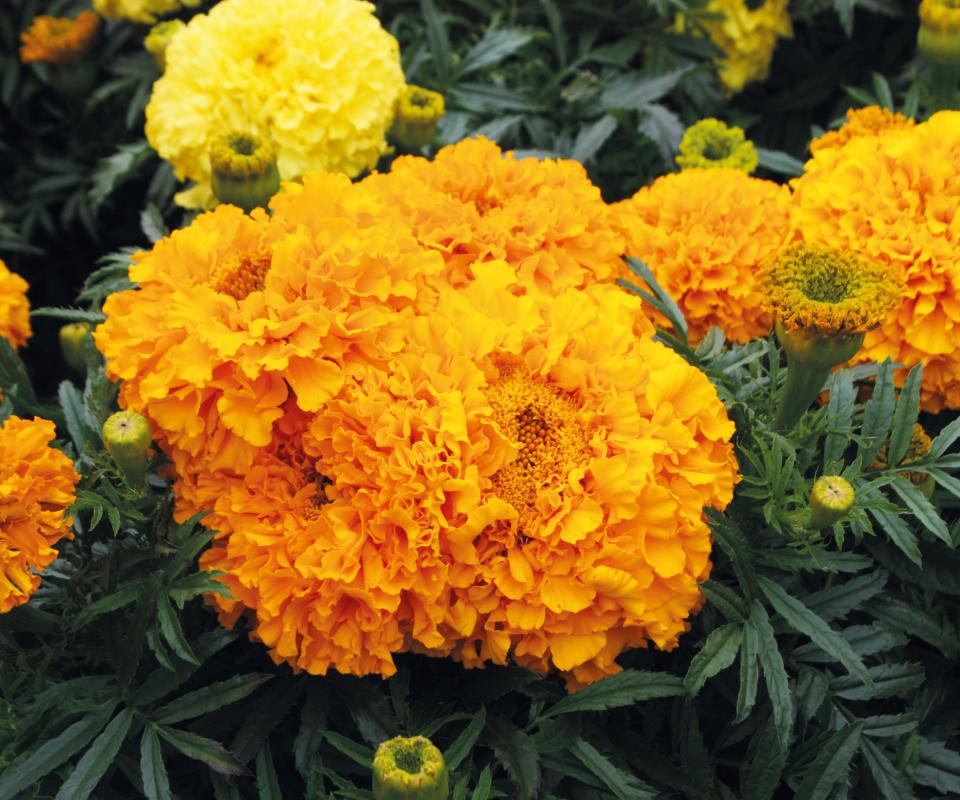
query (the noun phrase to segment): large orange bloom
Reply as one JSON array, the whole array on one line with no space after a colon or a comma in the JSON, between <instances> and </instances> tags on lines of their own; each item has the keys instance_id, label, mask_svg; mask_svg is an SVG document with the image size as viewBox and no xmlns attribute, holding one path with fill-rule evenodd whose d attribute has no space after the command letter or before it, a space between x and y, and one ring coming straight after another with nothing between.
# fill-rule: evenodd
<instances>
[{"instance_id":1,"label":"large orange bloom","mask_svg":"<svg viewBox=\"0 0 960 800\"><path fill-rule=\"evenodd\" d=\"M14 348L24 345L31 334L31 329L29 313L29 303L26 294L29 287L26 281L18 275L10 271L4 262L0 259L0 335L7 339Z\"/></svg>"},{"instance_id":2,"label":"large orange bloom","mask_svg":"<svg viewBox=\"0 0 960 800\"><path fill-rule=\"evenodd\" d=\"M344 176L317 173L311 181L316 190L310 197L313 225L308 229L256 211L251 218L232 206L222 206L138 256L129 274L140 288L111 295L103 307L108 320L95 331L97 345L106 358L110 377L122 380L121 403L146 415L154 425L157 441L171 453L178 470L225 467L243 473L259 448L270 444L272 428L289 396L305 411L314 411L338 391L353 363L384 358L399 347L398 319L416 296L412 276L427 275L443 266L438 255L424 250L404 231L364 206L363 199Z\"/></svg>"},{"instance_id":3,"label":"large orange bloom","mask_svg":"<svg viewBox=\"0 0 960 800\"><path fill-rule=\"evenodd\" d=\"M855 361L881 361L888 357L909 367L924 364L922 403L926 410L936 412L945 407L960 408L960 256L960 112L940 112L923 124L853 139L842 146L820 149L806 165L806 173L793 182L795 202L791 217L798 238L816 246L849 250L898 270L906 285L903 301L882 326L869 334Z\"/></svg>"},{"instance_id":4,"label":"large orange bloom","mask_svg":"<svg viewBox=\"0 0 960 800\"><path fill-rule=\"evenodd\" d=\"M67 64L75 62L85 57L93 46L100 21L99 17L91 11L83 11L74 19L40 15L34 18L29 28L21 33L21 48L20 55L22 63L41 62L56 64Z\"/></svg>"},{"instance_id":5,"label":"large orange bloom","mask_svg":"<svg viewBox=\"0 0 960 800\"><path fill-rule=\"evenodd\" d=\"M809 148L812 155L823 149L841 147L852 139L867 136L873 136L892 130L912 127L916 122L903 114L878 106L869 106L846 111L846 121L839 129L827 132L811 141Z\"/></svg>"},{"instance_id":6,"label":"large orange bloom","mask_svg":"<svg viewBox=\"0 0 960 800\"><path fill-rule=\"evenodd\" d=\"M55 437L54 422L37 418L31 421L11 416L0 427L0 614L26 602L40 584L39 571L49 565L58 555L53 545L63 538L72 536L69 529L71 520L64 518L64 511L75 501L75 486L79 478L70 459L60 451L48 445Z\"/></svg>"},{"instance_id":7,"label":"large orange bloom","mask_svg":"<svg viewBox=\"0 0 960 800\"><path fill-rule=\"evenodd\" d=\"M433 161L409 155L395 160L390 173L371 175L363 181L364 187L383 198L385 206L401 217L422 244L441 253L446 263L443 279L455 288L464 286L480 273L485 262L505 259L517 273L509 289L516 294L534 290L551 293L615 278L621 263L622 237L611 227L608 207L580 163L570 160L539 160L502 152L494 142L482 138L466 140L440 150Z\"/></svg>"},{"instance_id":8,"label":"large orange bloom","mask_svg":"<svg viewBox=\"0 0 960 800\"><path fill-rule=\"evenodd\" d=\"M369 366L308 421L288 415L289 431L262 453L246 476L200 478L183 494L215 506L205 523L222 532L203 564L224 571L236 597L256 613L255 634L271 648L273 657L314 673L336 670L393 674L392 654L408 649L455 656L471 666L512 660L542 672L556 667L576 686L617 671L616 654L647 641L672 649L701 598L697 583L709 573L710 534L701 516L704 506L723 507L731 498L736 471L729 440L734 428L706 377L647 335L637 338L633 326L639 302L611 285L565 292L554 298L512 297L504 291L516 274L503 262L489 262L471 290L443 293L434 314L409 319L407 343L385 369ZM223 603L229 622L237 607Z\"/></svg>"},{"instance_id":9,"label":"large orange bloom","mask_svg":"<svg viewBox=\"0 0 960 800\"><path fill-rule=\"evenodd\" d=\"M617 222L626 235L626 253L645 262L668 294L677 302L688 322L691 341L698 342L712 325L721 328L729 339L742 343L769 332L772 320L763 310L763 297L757 281L759 264L783 245L789 236L789 190L775 183L751 177L736 169L692 169L662 177L614 207ZM625 271L622 276L635 282L639 279Z\"/></svg>"}]
</instances>

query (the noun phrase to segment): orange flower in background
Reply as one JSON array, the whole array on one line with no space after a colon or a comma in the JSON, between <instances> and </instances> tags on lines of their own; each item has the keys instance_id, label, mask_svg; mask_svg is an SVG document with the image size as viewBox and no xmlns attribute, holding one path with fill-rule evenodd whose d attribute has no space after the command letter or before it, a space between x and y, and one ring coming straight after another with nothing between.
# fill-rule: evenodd
<instances>
[{"instance_id":1,"label":"orange flower in background","mask_svg":"<svg viewBox=\"0 0 960 800\"><path fill-rule=\"evenodd\" d=\"M702 599L697 585L709 572L710 534L701 516L705 506L724 507L731 497L737 473L729 440L734 428L707 378L648 335L637 338L632 327L640 301L612 286L567 291L552 299L505 293L516 273L504 262L490 262L470 289L442 292L434 314L408 318L407 340L385 369L370 363L309 420L293 412L278 423L275 439L244 475L202 475L181 491L183 516L213 498L214 513L203 522L221 532L203 565L226 572L225 581L241 604L255 612L254 635L269 647L274 658L311 672L394 673L393 653L409 650L456 657L469 666L513 661L542 672L558 668L575 687L619 670L614 658L625 648L651 642L670 650ZM219 599L227 623L242 609Z\"/></svg>"},{"instance_id":2,"label":"orange flower in background","mask_svg":"<svg viewBox=\"0 0 960 800\"><path fill-rule=\"evenodd\" d=\"M866 335L865 342L854 361L881 361L888 357L908 367L924 364L922 407L931 412L960 407L960 254L960 112L940 112L916 127L895 128L874 136L854 138L842 146L820 149L806 165L806 173L792 182L795 200L790 219L799 239L816 246L848 250L895 269L905 284L903 300L882 326Z\"/></svg>"},{"instance_id":3,"label":"orange flower in background","mask_svg":"<svg viewBox=\"0 0 960 800\"><path fill-rule=\"evenodd\" d=\"M10 271L0 258L0 335L7 339L14 348L23 346L32 334L29 313L29 303L26 294L29 287L26 281L18 275Z\"/></svg>"},{"instance_id":4,"label":"orange flower in background","mask_svg":"<svg viewBox=\"0 0 960 800\"><path fill-rule=\"evenodd\" d=\"M70 459L62 452L48 445L55 437L54 422L37 418L31 421L11 416L0 427L0 614L27 602L42 580L38 572L50 564L58 555L53 546L64 537L73 537L69 529L71 521L64 517L65 510L75 501L75 486L79 478Z\"/></svg>"},{"instance_id":5,"label":"orange flower in background","mask_svg":"<svg viewBox=\"0 0 960 800\"><path fill-rule=\"evenodd\" d=\"M789 233L790 190L773 182L750 177L736 169L691 169L659 178L629 199L613 205L616 223L626 237L626 254L647 263L664 290L677 302L688 323L691 342L698 342L712 325L721 328L729 339L741 343L769 333L772 320L763 309L763 296L757 280L760 263L786 243ZM621 276L636 283L634 274L623 268Z\"/></svg>"},{"instance_id":6,"label":"orange flower in background","mask_svg":"<svg viewBox=\"0 0 960 800\"><path fill-rule=\"evenodd\" d=\"M841 147L853 138L877 135L889 130L908 128L915 124L914 120L898 112L877 106L869 106L857 109L849 109L846 113L846 121L838 130L829 131L810 142L810 153L814 154L823 149Z\"/></svg>"},{"instance_id":7,"label":"orange flower in background","mask_svg":"<svg viewBox=\"0 0 960 800\"><path fill-rule=\"evenodd\" d=\"M516 272L512 293L534 290L551 293L613 279L621 266L622 238L610 225L609 209L579 161L519 158L481 137L442 148L433 160L410 156L396 158L389 173L371 175L362 182L365 188L381 197L386 207L398 215L422 244L442 254L446 265L443 279L454 287L463 287L480 274L484 262L506 260Z\"/></svg>"},{"instance_id":8,"label":"orange flower in background","mask_svg":"<svg viewBox=\"0 0 960 800\"><path fill-rule=\"evenodd\" d=\"M122 381L121 404L146 415L154 426L156 440L168 451L182 475L187 469L228 468L243 473L258 449L271 443L271 430L289 396L305 411L313 411L338 391L353 363L384 358L401 345L397 327L415 295L412 277L441 269L440 257L419 247L410 235L366 207L345 176L319 174L313 178L318 189L309 230L256 211L250 218L232 206L222 206L138 256L129 274L140 288L111 295L103 307L108 320L94 332L111 377Z\"/></svg>"},{"instance_id":9,"label":"orange flower in background","mask_svg":"<svg viewBox=\"0 0 960 800\"><path fill-rule=\"evenodd\" d=\"M21 33L21 43L20 58L23 63L42 62L57 64L66 64L78 61L86 56L93 45L100 21L98 16L92 11L83 11L74 19L40 15L35 17L30 27Z\"/></svg>"}]
</instances>

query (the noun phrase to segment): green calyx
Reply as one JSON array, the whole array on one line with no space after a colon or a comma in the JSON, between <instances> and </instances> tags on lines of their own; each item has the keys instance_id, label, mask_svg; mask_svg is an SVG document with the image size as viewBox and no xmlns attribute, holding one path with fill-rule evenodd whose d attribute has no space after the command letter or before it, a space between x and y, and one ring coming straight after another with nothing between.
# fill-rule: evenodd
<instances>
[{"instance_id":1,"label":"green calyx","mask_svg":"<svg viewBox=\"0 0 960 800\"><path fill-rule=\"evenodd\" d=\"M396 737L382 743L378 748L373 761L373 800L449 800L449 775L442 754L425 736L409 737Z\"/></svg>"},{"instance_id":2,"label":"green calyx","mask_svg":"<svg viewBox=\"0 0 960 800\"><path fill-rule=\"evenodd\" d=\"M106 449L119 465L130 483L134 485L144 484L149 450L152 438L149 422L143 415L133 411L122 411L113 414L105 422L102 429L102 438Z\"/></svg>"},{"instance_id":3,"label":"green calyx","mask_svg":"<svg viewBox=\"0 0 960 800\"><path fill-rule=\"evenodd\" d=\"M210 152L211 174L211 188L220 202L235 205L248 213L258 207L265 207L280 187L280 179L275 154L271 145L262 138L249 134L231 133L219 138L213 145Z\"/></svg>"},{"instance_id":4,"label":"green calyx","mask_svg":"<svg viewBox=\"0 0 960 800\"><path fill-rule=\"evenodd\" d=\"M85 344L90 335L91 327L88 323L78 322L65 325L59 330L59 343L63 357L69 367L79 374L84 374L86 370Z\"/></svg>"}]
</instances>

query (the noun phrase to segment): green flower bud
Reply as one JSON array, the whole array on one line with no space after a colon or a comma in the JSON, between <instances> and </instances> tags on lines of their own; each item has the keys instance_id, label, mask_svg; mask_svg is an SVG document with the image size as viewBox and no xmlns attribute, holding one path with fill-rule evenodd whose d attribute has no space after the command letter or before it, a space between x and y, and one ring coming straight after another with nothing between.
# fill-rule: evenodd
<instances>
[{"instance_id":1,"label":"green flower bud","mask_svg":"<svg viewBox=\"0 0 960 800\"><path fill-rule=\"evenodd\" d=\"M274 150L268 141L254 135L233 132L221 137L215 141L210 151L211 185L214 193L220 202L236 205L248 213L258 207L266 207L269 201L279 189L280 181Z\"/></svg>"},{"instance_id":2,"label":"green flower bud","mask_svg":"<svg viewBox=\"0 0 960 800\"><path fill-rule=\"evenodd\" d=\"M449 796L449 780L448 771L441 753L428 738L422 736L410 737L396 737L380 744L373 760L373 800L447 800Z\"/></svg>"},{"instance_id":3,"label":"green flower bud","mask_svg":"<svg viewBox=\"0 0 960 800\"><path fill-rule=\"evenodd\" d=\"M88 323L76 322L62 326L59 332L59 341L62 354L64 359L71 369L82 375L86 370L86 360L84 352L84 346L90 335L91 327Z\"/></svg>"},{"instance_id":4,"label":"green flower bud","mask_svg":"<svg viewBox=\"0 0 960 800\"><path fill-rule=\"evenodd\" d=\"M152 438L149 422L143 415L133 411L122 411L112 414L103 425L102 438L106 449L118 463L131 484L138 485L144 483L149 450Z\"/></svg>"},{"instance_id":5,"label":"green flower bud","mask_svg":"<svg viewBox=\"0 0 960 800\"><path fill-rule=\"evenodd\" d=\"M174 19L155 24L150 30L144 41L144 47L154 58L157 65L162 71L165 67L165 52L175 34L187 26L182 20Z\"/></svg>"},{"instance_id":6,"label":"green flower bud","mask_svg":"<svg viewBox=\"0 0 960 800\"><path fill-rule=\"evenodd\" d=\"M810 510L809 527L813 529L821 529L832 525L850 512L854 505L856 496L853 486L845 479L839 476L823 476L814 483L811 491L809 508Z\"/></svg>"},{"instance_id":7,"label":"green flower bud","mask_svg":"<svg viewBox=\"0 0 960 800\"><path fill-rule=\"evenodd\" d=\"M402 147L413 150L418 150L432 142L436 134L438 124L445 111L444 97L440 94L415 85L408 85L402 92L397 102L393 126L391 132L395 141Z\"/></svg>"}]
</instances>

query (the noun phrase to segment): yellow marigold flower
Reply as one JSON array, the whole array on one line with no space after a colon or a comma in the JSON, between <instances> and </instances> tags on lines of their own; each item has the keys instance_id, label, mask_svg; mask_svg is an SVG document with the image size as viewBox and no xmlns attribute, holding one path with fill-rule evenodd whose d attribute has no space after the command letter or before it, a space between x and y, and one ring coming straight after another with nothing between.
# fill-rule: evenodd
<instances>
[{"instance_id":1,"label":"yellow marigold flower","mask_svg":"<svg viewBox=\"0 0 960 800\"><path fill-rule=\"evenodd\" d=\"M110 295L103 308L108 320L96 329L95 338L112 378L122 380L121 403L125 408L143 413L153 424L155 436L181 472L206 466L245 470L257 449L270 443L272 427L289 396L304 410L314 411L339 389L352 363L385 357L400 346L401 311L412 307L417 276L429 276L443 268L439 254L426 250L376 204L368 204L345 176L320 173L311 177L310 207L300 209L310 226L279 213L271 220L261 209L246 217L237 207L223 205L157 243L150 252L138 254L129 276L140 288Z\"/></svg>"},{"instance_id":2,"label":"yellow marigold flower","mask_svg":"<svg viewBox=\"0 0 960 800\"><path fill-rule=\"evenodd\" d=\"M484 262L505 260L515 269L514 294L534 290L551 293L613 279L622 267L623 239L612 227L609 209L581 164L571 160L542 160L517 157L480 137L441 149L433 160L412 156L397 157L389 174L373 174L363 181L364 190L378 196L388 212L395 214L425 246L441 254L445 262L444 283L458 288L466 285L482 272Z\"/></svg>"},{"instance_id":3,"label":"yellow marigold flower","mask_svg":"<svg viewBox=\"0 0 960 800\"><path fill-rule=\"evenodd\" d=\"M716 118L705 118L687 128L681 141L676 162L681 169L700 168L726 168L739 170L749 175L754 172L758 164L758 154L752 142L746 139L743 129L735 126L728 126Z\"/></svg>"},{"instance_id":4,"label":"yellow marigold flower","mask_svg":"<svg viewBox=\"0 0 960 800\"><path fill-rule=\"evenodd\" d=\"M294 179L315 168L355 175L373 167L387 148L386 138L397 98L404 85L397 41L380 26L370 3L353 0L222 0L207 14L195 15L167 48L165 73L155 84L146 112L146 136L161 157L171 162L178 178L196 181L197 187L178 201L200 205L211 200L209 151L213 142L220 135L238 129L274 143L280 178Z\"/></svg>"},{"instance_id":5,"label":"yellow marigold flower","mask_svg":"<svg viewBox=\"0 0 960 800\"><path fill-rule=\"evenodd\" d=\"M29 287L26 281L18 275L10 271L4 262L0 259L0 335L7 339L14 348L24 345L32 334L29 313L29 303L26 294Z\"/></svg>"},{"instance_id":6,"label":"yellow marigold flower","mask_svg":"<svg viewBox=\"0 0 960 800\"><path fill-rule=\"evenodd\" d=\"M930 62L951 66L960 66L960 4L955 0L922 0L919 9L920 26L918 33L918 49Z\"/></svg>"},{"instance_id":7,"label":"yellow marigold flower","mask_svg":"<svg viewBox=\"0 0 960 800\"><path fill-rule=\"evenodd\" d=\"M21 33L21 43L20 58L23 63L40 62L55 64L69 64L83 59L91 49L99 26L99 17L91 11L83 11L74 19L42 15L35 17L30 27Z\"/></svg>"},{"instance_id":8,"label":"yellow marigold flower","mask_svg":"<svg viewBox=\"0 0 960 800\"><path fill-rule=\"evenodd\" d=\"M154 58L158 66L161 70L165 68L166 61L165 56L166 50L174 35L185 28L185 23L181 20L175 19L158 23L152 26L144 41L144 47Z\"/></svg>"},{"instance_id":9,"label":"yellow marigold flower","mask_svg":"<svg viewBox=\"0 0 960 800\"><path fill-rule=\"evenodd\" d=\"M124 19L142 23L152 24L156 22L159 17L177 12L184 8L195 8L200 5L201 0L92 0L94 8L100 15L108 19Z\"/></svg>"},{"instance_id":10,"label":"yellow marigold flower","mask_svg":"<svg viewBox=\"0 0 960 800\"><path fill-rule=\"evenodd\" d=\"M55 438L54 422L37 418L31 421L11 416L0 427L0 574L0 614L27 602L40 583L40 572L58 556L53 546L64 537L73 538L69 528L72 520L64 518L65 510L75 501L75 486L79 479L69 458L48 444Z\"/></svg>"},{"instance_id":11,"label":"yellow marigold flower","mask_svg":"<svg viewBox=\"0 0 960 800\"><path fill-rule=\"evenodd\" d=\"M857 109L849 109L846 113L846 121L837 131L829 131L810 142L810 153L814 154L823 149L840 147L855 138L877 135L886 131L911 127L915 124L914 120L900 113L877 106L869 106Z\"/></svg>"},{"instance_id":12,"label":"yellow marigold flower","mask_svg":"<svg viewBox=\"0 0 960 800\"><path fill-rule=\"evenodd\" d=\"M868 334L856 361L882 361L888 357L909 367L924 364L922 403L925 410L936 412L945 407L960 408L960 349L956 348L960 331L960 216L954 212L960 200L960 112L939 112L928 121L909 128L889 130L877 136L853 139L841 147L819 150L807 164L805 174L793 182L794 200L790 219L800 238L814 246L855 251L898 272L906 284L900 304L879 328Z\"/></svg>"},{"instance_id":13,"label":"yellow marigold flower","mask_svg":"<svg viewBox=\"0 0 960 800\"><path fill-rule=\"evenodd\" d=\"M898 466L905 466L923 459L930 452L932 445L932 440L920 423L915 423L909 444L903 458ZM927 473L906 471L898 471L898 475L920 487L927 486L932 493L933 483L933 477ZM881 470L886 469L890 466L888 461L889 455L889 443L884 443L870 468Z\"/></svg>"},{"instance_id":14,"label":"yellow marigold flower","mask_svg":"<svg viewBox=\"0 0 960 800\"><path fill-rule=\"evenodd\" d=\"M512 277L508 264L491 265L463 292L444 291L433 314L410 318L405 344L384 369L372 364L357 371L339 394L308 419L300 411L283 418L282 431L243 475L199 475L179 487L181 515L212 502L213 512L204 522L220 532L202 564L222 571L237 601L216 600L229 623L245 605L255 613L255 636L270 648L273 658L309 672L394 673L393 654L407 650L454 656L469 666L514 661L537 671L560 670L574 688L619 670L614 658L624 649L650 642L670 650L702 601L698 584L709 572L710 533L702 517L704 506L722 508L730 501L737 472L729 440L734 428L707 377L648 336L637 338L631 322L640 302L611 284L543 296L514 297L502 290Z\"/></svg>"},{"instance_id":15,"label":"yellow marigold flower","mask_svg":"<svg viewBox=\"0 0 960 800\"><path fill-rule=\"evenodd\" d=\"M702 11L720 18L706 19L697 18L698 26L705 29L711 40L724 52L717 65L722 83L731 94L738 92L749 82L766 79L774 50L779 39L792 37L792 27L788 9L789 0L766 0L759 7L751 9L744 0L709 0ZM689 20L680 15L676 25L681 31L693 29Z\"/></svg>"},{"instance_id":16,"label":"yellow marigold flower","mask_svg":"<svg viewBox=\"0 0 960 800\"><path fill-rule=\"evenodd\" d=\"M790 331L802 329L821 334L851 335L864 333L879 326L900 301L902 289L898 274L886 265L865 260L849 252L830 250L796 243L767 259L762 268L761 277L769 311Z\"/></svg>"},{"instance_id":17,"label":"yellow marigold flower","mask_svg":"<svg viewBox=\"0 0 960 800\"><path fill-rule=\"evenodd\" d=\"M407 85L398 98L394 121L391 132L394 138L400 145L410 148L418 149L430 144L436 134L437 125L445 110L444 98L441 94L415 85Z\"/></svg>"},{"instance_id":18,"label":"yellow marigold flower","mask_svg":"<svg viewBox=\"0 0 960 800\"><path fill-rule=\"evenodd\" d=\"M768 333L773 322L763 308L763 297L756 278L760 263L783 246L789 236L789 189L773 182L750 177L735 169L691 169L662 177L613 208L616 224L626 236L626 254L646 262L665 291L677 302L688 322L691 341L698 342L712 325L721 328L729 339L741 343ZM635 282L636 278L624 269L622 276Z\"/></svg>"}]
</instances>

